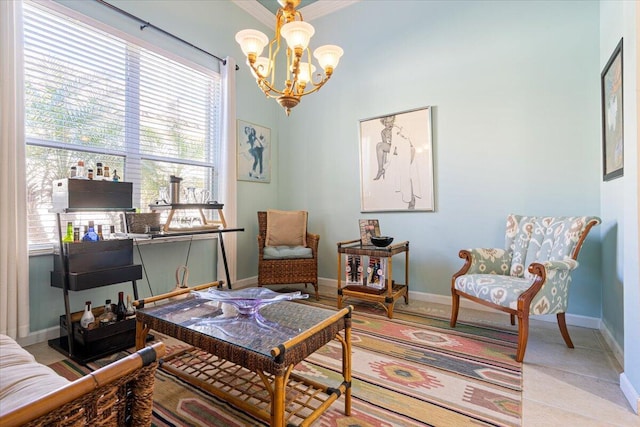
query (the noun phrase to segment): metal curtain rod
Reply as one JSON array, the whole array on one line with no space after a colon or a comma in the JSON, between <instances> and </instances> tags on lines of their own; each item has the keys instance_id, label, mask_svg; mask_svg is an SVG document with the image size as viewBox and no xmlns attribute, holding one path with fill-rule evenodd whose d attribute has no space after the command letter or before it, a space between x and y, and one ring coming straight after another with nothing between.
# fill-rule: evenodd
<instances>
[{"instance_id":1,"label":"metal curtain rod","mask_svg":"<svg viewBox=\"0 0 640 427\"><path fill-rule=\"evenodd\" d=\"M165 35L173 38L199 51L216 59L226 65L226 60L215 55L179 37L156 26L134 15L111 4L103 0L94 0L97 2L109 8L134 20L142 24L140 27L141 31L148 27L158 31ZM239 71L239 67L240 66L236 65L235 69Z\"/></svg>"}]
</instances>

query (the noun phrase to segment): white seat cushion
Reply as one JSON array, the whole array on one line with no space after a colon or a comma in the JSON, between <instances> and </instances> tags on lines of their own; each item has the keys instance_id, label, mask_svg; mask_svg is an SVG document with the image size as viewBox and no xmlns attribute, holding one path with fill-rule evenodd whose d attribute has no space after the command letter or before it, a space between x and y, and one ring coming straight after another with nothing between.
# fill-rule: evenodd
<instances>
[{"instance_id":1,"label":"white seat cushion","mask_svg":"<svg viewBox=\"0 0 640 427\"><path fill-rule=\"evenodd\" d=\"M14 340L7 336L0 334L0 414L8 413L14 409L31 402L57 389L66 385L70 382L56 373L50 368L37 362L33 356L17 344Z\"/></svg>"}]
</instances>

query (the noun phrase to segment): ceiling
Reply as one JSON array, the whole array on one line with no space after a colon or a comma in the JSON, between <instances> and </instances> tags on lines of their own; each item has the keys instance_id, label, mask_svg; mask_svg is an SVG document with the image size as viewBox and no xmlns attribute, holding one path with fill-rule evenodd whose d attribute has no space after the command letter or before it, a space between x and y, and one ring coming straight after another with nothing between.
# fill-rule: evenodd
<instances>
[{"instance_id":1,"label":"ceiling","mask_svg":"<svg viewBox=\"0 0 640 427\"><path fill-rule=\"evenodd\" d=\"M277 0L255 0L275 15L277 11L280 6ZM300 9L308 5L316 2L318 0L301 0L300 4L297 9Z\"/></svg>"},{"instance_id":2,"label":"ceiling","mask_svg":"<svg viewBox=\"0 0 640 427\"><path fill-rule=\"evenodd\" d=\"M329 14L361 0L301 0L300 4L297 9L303 14L305 21L311 21L316 18ZM277 0L231 0L237 5L264 24L268 26L272 27L275 21L275 15L280 6Z\"/></svg>"}]
</instances>

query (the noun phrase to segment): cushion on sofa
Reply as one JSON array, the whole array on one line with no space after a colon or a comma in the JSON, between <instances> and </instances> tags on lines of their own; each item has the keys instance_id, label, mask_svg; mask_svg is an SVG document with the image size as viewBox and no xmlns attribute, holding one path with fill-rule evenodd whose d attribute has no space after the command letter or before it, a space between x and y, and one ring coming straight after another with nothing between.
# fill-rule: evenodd
<instances>
[{"instance_id":1,"label":"cushion on sofa","mask_svg":"<svg viewBox=\"0 0 640 427\"><path fill-rule=\"evenodd\" d=\"M50 368L37 362L33 356L19 345L11 338L5 335L0 335L0 414L7 413L14 409L31 402L71 382L58 375Z\"/></svg>"}]
</instances>

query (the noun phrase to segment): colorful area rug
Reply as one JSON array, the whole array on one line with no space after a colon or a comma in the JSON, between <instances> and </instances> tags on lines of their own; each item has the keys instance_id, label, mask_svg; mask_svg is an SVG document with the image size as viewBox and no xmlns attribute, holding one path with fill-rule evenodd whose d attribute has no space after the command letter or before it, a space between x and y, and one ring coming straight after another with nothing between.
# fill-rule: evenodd
<instances>
[{"instance_id":1,"label":"colorful area rug","mask_svg":"<svg viewBox=\"0 0 640 427\"><path fill-rule=\"evenodd\" d=\"M513 333L463 324L454 329L449 328L447 320L408 314L401 319L390 320L380 315L367 313L367 306L356 308L353 319L352 340L352 416L344 416L342 399L335 403L313 425L322 427L357 426L367 427L418 426L521 426L522 391L521 365L514 360L517 337ZM188 384L166 372L158 370L154 393L154 426L255 426L264 424L221 400ZM341 367L341 348L339 342L331 342L294 368L297 374L322 382L337 383ZM121 357L125 352L83 367L67 360L53 364L52 368L71 380ZM176 340L156 334L158 339L164 340L170 353L188 346Z\"/></svg>"}]
</instances>

